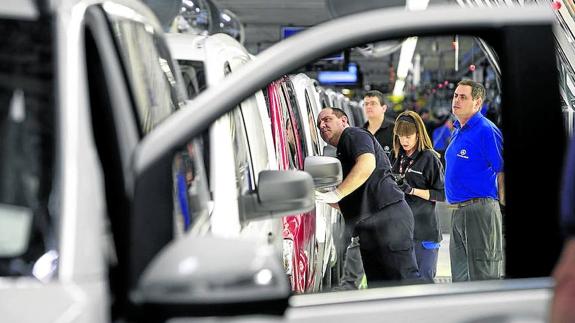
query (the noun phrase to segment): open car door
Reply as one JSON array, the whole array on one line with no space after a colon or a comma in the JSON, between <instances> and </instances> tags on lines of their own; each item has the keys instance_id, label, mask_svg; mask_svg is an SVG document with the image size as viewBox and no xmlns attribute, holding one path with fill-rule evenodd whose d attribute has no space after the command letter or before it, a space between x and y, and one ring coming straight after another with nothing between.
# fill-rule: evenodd
<instances>
[{"instance_id":1,"label":"open car door","mask_svg":"<svg viewBox=\"0 0 575 323\"><path fill-rule=\"evenodd\" d=\"M165 317L183 317L275 313L284 313L286 321L350 321L361 322L384 321L503 322L517 318L544 319L552 283L548 277L562 248L558 224L559 192L566 137L562 119L552 26L553 18L548 8L539 7L470 9L449 7L434 7L425 11L411 12L400 9L375 10L330 21L276 44L221 82L219 86L210 88L195 98L188 107L177 112L148 135L139 146L134 161L135 175L132 212L130 219L133 240L148 239L148 246L132 254L132 266L129 279L132 291L141 291L140 276L150 262L172 238L170 219L172 212L172 183L164 177L169 174L174 153L196 137L221 115L230 111L244 99L280 77L312 61L338 51L370 42L402 39L415 36L464 35L480 37L496 52L501 72L501 98L504 146L506 213L503 219L505 230L505 280L438 285L386 287L354 292L294 296L287 302L251 304L240 296L236 301L236 306L226 311L201 301L201 296L186 298L180 289L174 288L172 298L159 305L156 300L141 298L133 301L136 309L153 304L155 311ZM227 266L226 259L221 259L221 266ZM534 149L541 149L548 153L544 155ZM172 311L174 303L178 305L178 311ZM277 306L276 311L270 311L270 306Z\"/></svg>"}]
</instances>

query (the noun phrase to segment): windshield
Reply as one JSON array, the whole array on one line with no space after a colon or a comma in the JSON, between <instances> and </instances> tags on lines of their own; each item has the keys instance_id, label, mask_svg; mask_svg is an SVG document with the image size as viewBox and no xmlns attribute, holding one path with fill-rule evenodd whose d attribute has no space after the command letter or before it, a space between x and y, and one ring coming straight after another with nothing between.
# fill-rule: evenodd
<instances>
[{"instance_id":1,"label":"windshield","mask_svg":"<svg viewBox=\"0 0 575 323\"><path fill-rule=\"evenodd\" d=\"M33 275L41 279L47 278L54 273L55 261L54 252L49 252L55 245L53 234L54 225L49 204L53 173L54 157L54 143L53 52L49 21L25 21L0 19L0 32L3 36L3 44L0 48L0 276L22 276Z\"/></svg>"}]
</instances>

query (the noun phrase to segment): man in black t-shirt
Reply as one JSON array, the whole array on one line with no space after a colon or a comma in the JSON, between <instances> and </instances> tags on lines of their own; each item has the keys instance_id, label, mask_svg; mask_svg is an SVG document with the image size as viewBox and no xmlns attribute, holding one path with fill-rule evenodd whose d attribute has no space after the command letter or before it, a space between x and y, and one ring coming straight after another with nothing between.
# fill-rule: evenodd
<instances>
[{"instance_id":1,"label":"man in black t-shirt","mask_svg":"<svg viewBox=\"0 0 575 323\"><path fill-rule=\"evenodd\" d=\"M375 138L367 130L349 126L345 112L335 108L327 108L322 110L318 117L318 127L324 140L337 148L337 157L341 162L344 178L342 182L335 190L324 193L316 192L316 199L340 208L347 225L351 226L355 234L359 237L360 249L365 272L369 283L394 280L419 279L419 274L414 252L413 242L414 219L410 208L405 201L403 192L398 188L391 174L391 165L385 153Z\"/></svg>"}]
</instances>

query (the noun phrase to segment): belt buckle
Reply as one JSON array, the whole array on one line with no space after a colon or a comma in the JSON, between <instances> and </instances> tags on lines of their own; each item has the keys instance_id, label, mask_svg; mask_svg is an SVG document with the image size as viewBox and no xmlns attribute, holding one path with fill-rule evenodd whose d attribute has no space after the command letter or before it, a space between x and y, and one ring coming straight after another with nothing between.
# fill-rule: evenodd
<instances>
[{"instance_id":1,"label":"belt buckle","mask_svg":"<svg viewBox=\"0 0 575 323\"><path fill-rule=\"evenodd\" d=\"M451 208L456 209L462 208L473 204L479 201L479 199L475 198L474 198L461 202L453 204L450 205Z\"/></svg>"}]
</instances>

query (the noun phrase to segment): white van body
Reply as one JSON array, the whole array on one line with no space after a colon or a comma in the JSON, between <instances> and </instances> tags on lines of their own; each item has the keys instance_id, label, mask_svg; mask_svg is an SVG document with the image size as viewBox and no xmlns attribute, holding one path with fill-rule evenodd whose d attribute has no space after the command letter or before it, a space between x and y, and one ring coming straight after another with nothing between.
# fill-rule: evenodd
<instances>
[{"instance_id":1,"label":"white van body","mask_svg":"<svg viewBox=\"0 0 575 323\"><path fill-rule=\"evenodd\" d=\"M45 69L54 75L51 79L53 106L46 104L45 118L53 120L53 165L48 208L51 223L42 225L42 229L50 233L45 253L34 262L34 271L28 274L0 276L0 316L2 322L67 322L90 323L107 322L111 320L111 302L108 266L115 256L110 235L103 170L95 141L92 110L98 108L90 105L91 90L87 71L93 63L87 59L88 54L84 30L121 42L112 32L109 25L100 21L88 20L88 14L96 12L102 14L103 21L119 20L119 25L133 27L132 32L144 29L155 35L141 41L146 45L153 43L152 37L162 38L163 32L154 14L139 1L126 0L110 1L37 1L0 1L0 19L17 21L23 24L41 22L41 15L50 23L42 26L51 39L47 41L52 59L52 67L47 61ZM127 155L138 141L136 120L127 118L122 125L126 134L123 148ZM22 103L25 114L27 93L23 90L13 92L16 99L22 93L21 98L13 100L13 110ZM151 65L140 64L140 72L149 72L148 68L162 69L161 62L156 58ZM123 79L115 85L130 89L131 82ZM110 54L119 59L122 66L126 62L114 52L107 51L98 55ZM1 204L2 216L7 215L8 204ZM38 123L32 131L43 131L44 123ZM154 48L148 53L151 58L157 53ZM36 61L28 64L42 64Z\"/></svg>"},{"instance_id":2,"label":"white van body","mask_svg":"<svg viewBox=\"0 0 575 323\"><path fill-rule=\"evenodd\" d=\"M254 240L264 244L270 243L277 247L278 252L282 251L281 219L260 220L243 223L238 198L242 193L238 188L236 169L237 156L234 150L234 121L230 114L226 114L216 121L209 130L210 155L209 160L210 168L209 180L213 201L213 207L208 225L200 224L193 225L191 231L197 234L205 234L209 231L214 235L227 238L240 237ZM167 34L167 40L173 56L177 60L185 73L185 61L201 62L204 68L206 87L215 87L228 73L239 69L252 58L242 45L228 35L222 34L203 36L188 34ZM261 170L277 170L277 165L271 130L271 126L263 93L259 91L241 103L241 117L247 138L244 144L251 156L250 186L257 185L258 175Z\"/></svg>"}]
</instances>

